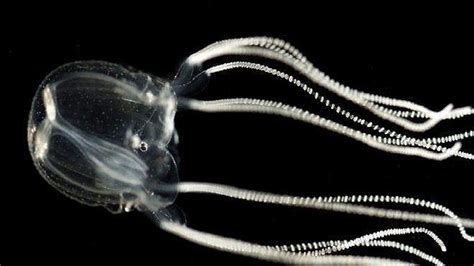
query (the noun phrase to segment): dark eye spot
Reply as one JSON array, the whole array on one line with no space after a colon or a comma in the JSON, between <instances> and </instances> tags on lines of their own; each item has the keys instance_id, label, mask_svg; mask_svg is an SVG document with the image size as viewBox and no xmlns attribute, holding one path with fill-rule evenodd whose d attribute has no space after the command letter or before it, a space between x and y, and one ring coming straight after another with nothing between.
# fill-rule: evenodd
<instances>
[{"instance_id":1,"label":"dark eye spot","mask_svg":"<svg viewBox=\"0 0 474 266\"><path fill-rule=\"evenodd\" d=\"M145 142L141 142L139 147L140 151L145 152L148 150L148 144Z\"/></svg>"}]
</instances>

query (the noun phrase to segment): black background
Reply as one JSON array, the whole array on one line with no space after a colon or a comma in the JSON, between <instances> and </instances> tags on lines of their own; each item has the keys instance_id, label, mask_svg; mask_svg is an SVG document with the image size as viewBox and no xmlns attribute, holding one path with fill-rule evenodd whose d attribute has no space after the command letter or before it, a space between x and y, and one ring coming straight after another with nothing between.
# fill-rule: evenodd
<instances>
[{"instance_id":1,"label":"black background","mask_svg":"<svg viewBox=\"0 0 474 266\"><path fill-rule=\"evenodd\" d=\"M12 16L4 17L3 43L8 45L2 51L6 84L2 89L3 111L2 140L7 146L3 149L6 160L2 183L4 204L9 213L2 213L4 247L0 259L19 261L32 258L37 261L65 261L130 258L137 262L149 261L159 265L215 263L260 264L264 262L224 253L201 247L163 232L144 216L137 212L113 216L104 209L84 206L66 198L48 185L35 170L27 151L26 128L30 103L38 85L47 74L61 64L76 60L98 59L131 66L170 79L186 56L215 41L227 38L261 35L279 37L295 45L319 68L341 82L364 91L412 100L437 110L451 102L458 106L472 105L473 19L467 7L331 6L271 2L263 4L238 2L225 5L210 1L191 4L187 3L126 6L122 5L68 4L43 8L29 6L30 14L20 7L5 10ZM178 113L175 121L180 137L180 178L184 181L203 181L227 184L258 190L299 195L381 194L412 196L434 201L449 207L460 216L474 218L472 191L473 163L457 158L439 162L384 153L323 129L278 117L248 114L207 114L184 111ZM202 195L181 195L176 202L186 214L189 227L259 243L276 243L353 238L363 234L391 227L425 226L437 233L446 241L448 252L443 254L424 236L406 237L406 242L415 245L449 263L473 263L473 244L465 241L454 227L417 224L309 210L267 206ZM214 76L207 88L195 97L202 99L216 99L228 97L257 97L284 101L317 112L322 111L302 92L284 82L263 74L246 71L234 71ZM422 136L436 136L472 129L473 118L455 122L448 121ZM358 248L349 253L389 256L424 263L411 256L377 248L370 250ZM319 88L322 93L369 118L375 118ZM465 151L473 151L473 140L463 142Z\"/></svg>"}]
</instances>

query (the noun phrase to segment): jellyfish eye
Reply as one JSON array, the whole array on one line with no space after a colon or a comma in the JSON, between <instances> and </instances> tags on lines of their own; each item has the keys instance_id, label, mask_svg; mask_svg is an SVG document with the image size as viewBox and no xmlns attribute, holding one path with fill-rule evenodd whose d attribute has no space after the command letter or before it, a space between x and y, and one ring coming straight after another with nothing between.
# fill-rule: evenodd
<instances>
[{"instance_id":1,"label":"jellyfish eye","mask_svg":"<svg viewBox=\"0 0 474 266\"><path fill-rule=\"evenodd\" d=\"M160 206L165 206L174 200L174 195L160 193L160 184L174 183L178 180L174 161L167 148L174 131L175 97L168 85L160 80L143 73L131 71L118 65L101 62L77 62L60 67L51 73L40 86L33 102L29 123L29 141L30 151L37 167L47 181L60 191L77 200L97 205L123 204L127 206L147 205L140 207L156 209Z\"/></svg>"},{"instance_id":2,"label":"jellyfish eye","mask_svg":"<svg viewBox=\"0 0 474 266\"><path fill-rule=\"evenodd\" d=\"M146 152L148 149L148 144L145 142L141 142L140 145L139 149L141 150L139 151Z\"/></svg>"}]
</instances>

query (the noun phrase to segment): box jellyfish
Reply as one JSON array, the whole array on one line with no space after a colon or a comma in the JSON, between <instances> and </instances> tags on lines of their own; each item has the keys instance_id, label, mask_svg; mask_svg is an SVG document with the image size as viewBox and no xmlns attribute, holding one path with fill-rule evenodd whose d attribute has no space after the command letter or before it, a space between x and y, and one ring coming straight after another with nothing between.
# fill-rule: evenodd
<instances>
[{"instance_id":1,"label":"box jellyfish","mask_svg":"<svg viewBox=\"0 0 474 266\"><path fill-rule=\"evenodd\" d=\"M176 112L184 109L202 112L237 112L260 113L292 119L323 128L384 152L436 160L458 157L463 160L474 160L473 154L461 149L460 141L474 136L473 130L438 137L418 138L403 134L395 129L383 127L367 119L361 114L343 108L323 94L325 90L400 128L410 132L424 132L447 120L459 119L474 114L472 107L456 107L449 103L442 110L436 111L416 103L363 92L339 83L320 71L295 48L282 40L265 37L254 37L226 40L214 43L191 55L183 62L174 78L169 80L111 63L96 61L73 62L59 67L45 78L34 97L28 125L28 140L30 152L36 167L47 182L65 195L84 204L104 207L115 213L138 210L152 218L161 229L187 240L214 249L278 263L367 264L379 263L390 264L405 264L403 260L381 257L346 255L352 247L361 246L397 249L421 260L438 265L444 264L438 258L414 246L387 239L389 236L418 234L437 245L442 252L447 251L444 242L432 231L423 227L388 228L355 238L280 245L254 243L205 232L187 226L183 214L176 210L173 203L180 193L202 193L256 203L326 210L388 219L420 222L430 225L445 225L457 228L461 237L468 241L474 240L466 230L474 227L474 220L459 217L447 207L426 200L401 196L373 195L338 195L330 197L302 197L249 190L221 184L179 181L177 164L174 159L178 140L174 122ZM261 72L289 83L288 87L299 89L313 98L314 103L328 109L329 118L285 103L262 99L242 98L220 99L205 101L192 98L191 93L203 88L213 75L234 69L242 69ZM260 63L266 60L281 63L294 74ZM244 57L247 61L214 62L215 58L225 58ZM391 209L387 205L400 207ZM343 256L337 253L346 251Z\"/></svg>"}]
</instances>

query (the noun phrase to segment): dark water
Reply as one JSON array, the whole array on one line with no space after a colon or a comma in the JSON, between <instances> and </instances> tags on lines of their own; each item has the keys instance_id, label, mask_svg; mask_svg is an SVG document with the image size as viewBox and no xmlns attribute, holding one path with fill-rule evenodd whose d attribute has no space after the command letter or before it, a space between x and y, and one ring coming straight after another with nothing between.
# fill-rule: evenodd
<instances>
[{"instance_id":1,"label":"dark water","mask_svg":"<svg viewBox=\"0 0 474 266\"><path fill-rule=\"evenodd\" d=\"M112 215L104 209L84 206L66 198L48 185L35 170L27 151L26 126L30 103L38 84L52 70L61 64L76 60L98 59L131 66L164 78L172 78L182 59L208 44L225 38L260 35L279 37L295 45L319 68L340 82L365 91L412 100L438 111L451 101L457 107L474 104L472 93L473 52L472 19L465 8L428 7L332 7L271 2L266 5L240 2L224 5L209 1L201 4L147 5L103 7L91 6L64 6L61 12L45 9L31 17L14 8L12 19L5 21L2 55L5 61L2 113L7 122L2 128L2 139L8 146L3 149L8 158L2 182L8 213L2 213L2 228L8 233L8 247L0 253L0 260L16 262L32 256L38 261L56 262L58 254L87 261L127 258L143 263L150 261L157 265L214 263L219 264L265 264L260 261L227 254L198 246L161 231L146 217L138 213ZM419 197L445 205L462 217L474 218L472 203L473 163L457 158L439 162L384 153L323 129L282 118L250 114L208 114L183 111L176 116L176 126L180 136L180 180L215 182L258 190L299 195L383 194ZM392 227L424 226L438 234L447 243L448 253L443 253L423 235L390 238L416 246L448 263L472 264L474 245L463 239L455 227L408 223L319 211L260 205L215 197L189 194L180 196L176 202L186 215L189 227L260 243L279 243L353 238L363 234ZM329 115L301 91L268 75L246 71L234 71L215 75L206 89L194 96L203 100L230 97L255 97L283 101ZM473 129L473 118L468 118L455 122L449 121L420 136L436 136ZM345 254L367 254L399 258L418 263L425 263L412 256L380 248L367 249L357 248ZM324 95L385 125L382 121L319 88ZM474 141L463 141L465 151L474 151Z\"/></svg>"}]
</instances>

